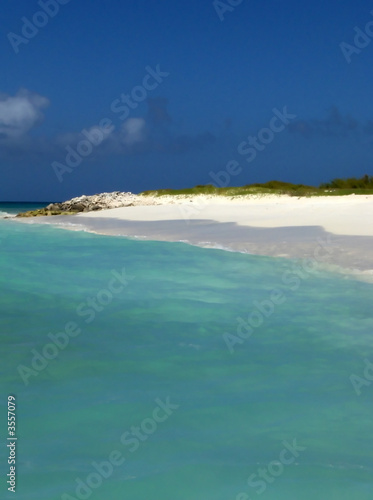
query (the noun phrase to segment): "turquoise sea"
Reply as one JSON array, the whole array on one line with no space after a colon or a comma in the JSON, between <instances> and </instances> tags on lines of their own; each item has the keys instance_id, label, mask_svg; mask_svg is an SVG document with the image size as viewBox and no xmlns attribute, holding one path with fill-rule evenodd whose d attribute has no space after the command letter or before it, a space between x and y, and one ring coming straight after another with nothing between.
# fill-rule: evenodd
<instances>
[{"instance_id":1,"label":"turquoise sea","mask_svg":"<svg viewBox=\"0 0 373 500\"><path fill-rule=\"evenodd\" d=\"M16 397L16 497L21 500L121 499L192 500L301 500L371 500L373 492L373 330L372 285L318 268L311 272L298 272L299 262L194 247L186 244L131 240L0 219L0 288L2 444L1 465L2 477L0 498L15 498L4 479L9 472L6 409L8 395Z\"/></svg>"},{"instance_id":2,"label":"turquoise sea","mask_svg":"<svg viewBox=\"0 0 373 500\"><path fill-rule=\"evenodd\" d=\"M47 206L50 202L40 203L36 203L32 202L26 203L10 202L6 203L4 202L0 202L0 219L11 216L13 216L20 212L24 212L41 208Z\"/></svg>"}]
</instances>

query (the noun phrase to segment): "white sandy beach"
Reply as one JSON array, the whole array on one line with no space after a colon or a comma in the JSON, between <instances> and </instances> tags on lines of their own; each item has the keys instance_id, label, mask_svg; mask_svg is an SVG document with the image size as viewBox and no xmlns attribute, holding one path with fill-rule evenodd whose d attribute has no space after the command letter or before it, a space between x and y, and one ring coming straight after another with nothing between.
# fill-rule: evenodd
<instances>
[{"instance_id":1,"label":"white sandy beach","mask_svg":"<svg viewBox=\"0 0 373 500\"><path fill-rule=\"evenodd\" d=\"M373 195L360 195L300 198L285 196L267 195L259 197L236 197L232 198L213 196L200 195L193 197L184 197L165 196L158 199L165 204L154 206L143 206L127 207L80 214L76 217L80 219L92 217L109 218L131 221L156 221L179 220L189 221L205 219L225 223L229 222L244 226L267 228L313 226L321 226L325 231L340 235L373 236Z\"/></svg>"},{"instance_id":2,"label":"white sandy beach","mask_svg":"<svg viewBox=\"0 0 373 500\"><path fill-rule=\"evenodd\" d=\"M320 265L364 275L369 281L373 281L373 195L360 195L300 198L274 195L226 198L218 196L200 195L196 196L168 196L153 198L145 197L143 204L64 216L42 217L18 220L33 223L51 223L69 229L82 229L101 234L116 235L162 241L180 241L206 247L213 247L253 254L298 259L316 259Z\"/></svg>"}]
</instances>

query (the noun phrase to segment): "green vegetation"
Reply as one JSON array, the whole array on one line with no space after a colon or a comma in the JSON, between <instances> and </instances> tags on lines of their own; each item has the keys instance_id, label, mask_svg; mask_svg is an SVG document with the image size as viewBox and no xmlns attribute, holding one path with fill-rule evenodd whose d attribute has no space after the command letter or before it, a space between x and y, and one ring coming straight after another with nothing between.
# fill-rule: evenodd
<instances>
[{"instance_id":1,"label":"green vegetation","mask_svg":"<svg viewBox=\"0 0 373 500\"><path fill-rule=\"evenodd\" d=\"M289 183L278 181L270 181L266 183L257 183L240 187L216 187L210 184L206 185L198 185L192 188L180 189L165 189L143 192L142 195L156 196L173 195L188 195L209 194L225 196L259 195L272 194L280 194L300 197L305 196L336 196L354 194L373 194L373 178L366 175L360 179L355 178L343 179L335 179L328 183L322 184L318 187Z\"/></svg>"},{"instance_id":2,"label":"green vegetation","mask_svg":"<svg viewBox=\"0 0 373 500\"><path fill-rule=\"evenodd\" d=\"M45 216L66 215L73 215L79 213L78 211L67 211L49 210L45 208L41 208L43 209L39 209L31 211L19 213L16 217L26 218L29 217Z\"/></svg>"},{"instance_id":3,"label":"green vegetation","mask_svg":"<svg viewBox=\"0 0 373 500\"><path fill-rule=\"evenodd\" d=\"M373 190L373 176L366 175L359 179L353 178L341 179L337 178L328 183L322 184L320 186L321 189L346 189Z\"/></svg>"},{"instance_id":4,"label":"green vegetation","mask_svg":"<svg viewBox=\"0 0 373 500\"><path fill-rule=\"evenodd\" d=\"M203 194L225 196L230 197L248 195L254 195L279 194L299 197L322 196L335 196L355 194L373 194L373 178L366 175L360 179L353 178L345 179L335 179L328 183L322 184L319 187L309 186L301 184L294 184L278 181L270 181L266 183L259 183L237 187L224 187L218 188L210 184L206 185L198 185L192 188L180 189L165 189L150 191L145 191L139 194L147 196L182 195L194 195ZM84 206L76 205L72 208L64 206L64 204L54 204L42 209L27 212L18 214L17 217L51 216L56 215L72 215L84 211ZM96 210L102 207L95 207Z\"/></svg>"}]
</instances>

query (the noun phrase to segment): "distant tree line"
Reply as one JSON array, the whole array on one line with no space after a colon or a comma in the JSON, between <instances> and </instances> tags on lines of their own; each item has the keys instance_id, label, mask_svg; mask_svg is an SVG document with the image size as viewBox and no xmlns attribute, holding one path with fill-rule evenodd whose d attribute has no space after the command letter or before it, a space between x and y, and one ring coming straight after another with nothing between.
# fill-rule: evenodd
<instances>
[{"instance_id":1,"label":"distant tree line","mask_svg":"<svg viewBox=\"0 0 373 500\"><path fill-rule=\"evenodd\" d=\"M373 176L364 175L363 177L359 179L354 177L345 179L336 178L329 182L320 184L320 189L373 189Z\"/></svg>"},{"instance_id":2,"label":"distant tree line","mask_svg":"<svg viewBox=\"0 0 373 500\"><path fill-rule=\"evenodd\" d=\"M272 180L265 183L259 183L249 184L242 186L234 186L218 187L212 184L200 185L191 188L175 189L161 189L154 191L146 191L141 194L146 195L160 196L167 195L187 195L212 194L226 196L239 196L244 195L272 193L279 194L286 194L290 196L331 196L355 194L373 194L373 176L364 175L362 178L351 178L343 179L337 178L325 183L320 184L318 187L301 184L294 184L287 182Z\"/></svg>"}]
</instances>

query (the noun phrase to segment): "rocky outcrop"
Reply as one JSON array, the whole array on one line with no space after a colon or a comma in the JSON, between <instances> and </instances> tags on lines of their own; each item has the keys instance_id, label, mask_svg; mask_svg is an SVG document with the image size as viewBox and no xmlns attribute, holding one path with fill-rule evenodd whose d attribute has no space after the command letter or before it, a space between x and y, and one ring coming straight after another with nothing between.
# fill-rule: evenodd
<instances>
[{"instance_id":1,"label":"rocky outcrop","mask_svg":"<svg viewBox=\"0 0 373 500\"><path fill-rule=\"evenodd\" d=\"M83 212L100 211L100 210L134 206L164 205L186 203L196 203L197 207L204 204L208 199L216 199L217 195L165 195L159 196L157 191L145 192L138 195L130 192L117 192L96 194L91 196L84 195L61 203L53 203L42 209L27 212L18 214L17 217L27 217L77 214Z\"/></svg>"},{"instance_id":2,"label":"rocky outcrop","mask_svg":"<svg viewBox=\"0 0 373 500\"><path fill-rule=\"evenodd\" d=\"M46 207L46 210L70 212L84 212L116 208L127 206L133 206L139 197L138 195L124 192L114 192L112 193L103 193L90 196L85 196L85 195L71 199L62 203L57 203L51 204Z\"/></svg>"},{"instance_id":3,"label":"rocky outcrop","mask_svg":"<svg viewBox=\"0 0 373 500\"><path fill-rule=\"evenodd\" d=\"M143 197L129 192L115 192L111 193L103 193L90 196L83 195L61 203L53 203L42 209L32 211L18 214L17 217L23 217L44 216L57 215L74 214L82 212L96 211L115 208L145 204Z\"/></svg>"}]
</instances>

